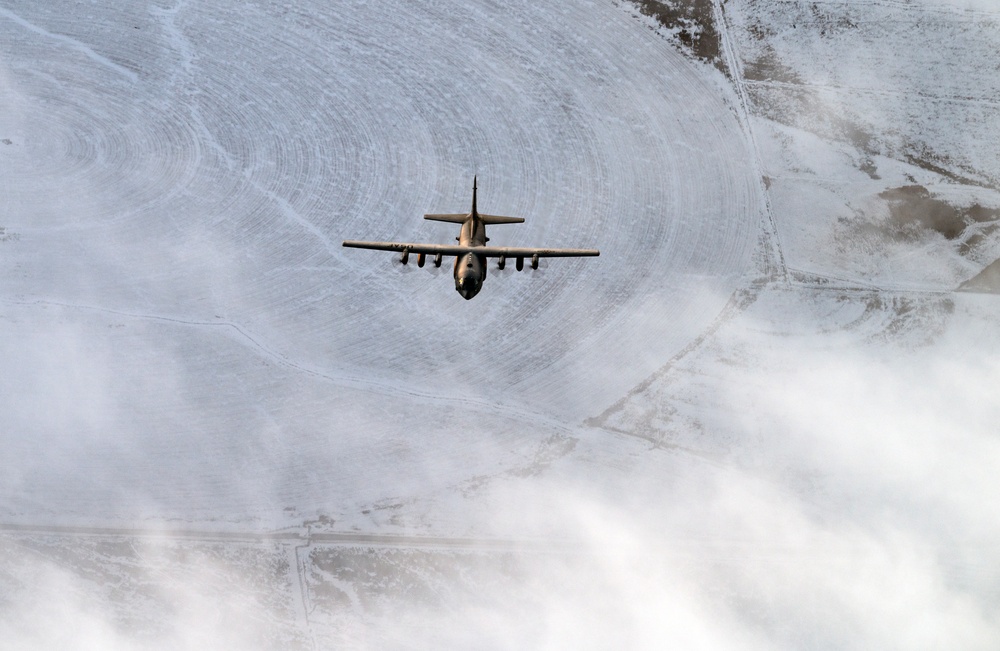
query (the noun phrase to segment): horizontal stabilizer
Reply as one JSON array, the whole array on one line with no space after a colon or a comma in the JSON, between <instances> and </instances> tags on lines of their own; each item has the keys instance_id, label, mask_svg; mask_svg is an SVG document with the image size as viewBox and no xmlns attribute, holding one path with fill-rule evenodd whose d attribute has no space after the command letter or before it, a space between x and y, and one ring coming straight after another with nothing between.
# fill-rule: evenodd
<instances>
[{"instance_id":1,"label":"horizontal stabilizer","mask_svg":"<svg viewBox=\"0 0 1000 651\"><path fill-rule=\"evenodd\" d=\"M488 225L493 224L504 224L523 223L525 218L483 214L478 214L483 223Z\"/></svg>"},{"instance_id":2,"label":"horizontal stabilizer","mask_svg":"<svg viewBox=\"0 0 1000 651\"><path fill-rule=\"evenodd\" d=\"M488 225L495 224L502 224L523 223L525 218L494 215L480 214L478 216L483 223ZM462 213L460 214L425 214L424 219L429 220L463 224L469 217L470 213Z\"/></svg>"},{"instance_id":3,"label":"horizontal stabilizer","mask_svg":"<svg viewBox=\"0 0 1000 651\"><path fill-rule=\"evenodd\" d=\"M423 219L428 220L463 224L469 217L469 213L462 213L460 214L425 214Z\"/></svg>"}]
</instances>

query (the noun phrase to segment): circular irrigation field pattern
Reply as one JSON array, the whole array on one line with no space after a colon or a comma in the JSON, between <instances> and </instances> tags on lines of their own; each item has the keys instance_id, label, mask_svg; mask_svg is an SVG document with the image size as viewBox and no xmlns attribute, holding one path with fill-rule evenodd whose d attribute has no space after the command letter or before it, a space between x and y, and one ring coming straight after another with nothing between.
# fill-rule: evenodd
<instances>
[{"instance_id":1,"label":"circular irrigation field pattern","mask_svg":"<svg viewBox=\"0 0 1000 651\"><path fill-rule=\"evenodd\" d=\"M353 512L386 497L443 489L530 456L547 432L575 426L608 407L704 330L750 273L762 215L758 172L729 94L715 71L685 58L644 22L613 2L340 3L190 2L105 5L11 2L1 9L0 188L4 195L0 229L0 358L8 372L0 384L7 443L0 482L6 518L243 517L322 504ZM490 227L497 245L600 248L601 258L546 260L538 271L491 270L481 294L467 303L455 292L449 268L401 266L393 254L342 249L341 239L452 242L455 225L424 222L422 213L467 211L476 174L481 211L526 217L526 224ZM373 477L396 477L391 491Z\"/></svg>"}]
</instances>

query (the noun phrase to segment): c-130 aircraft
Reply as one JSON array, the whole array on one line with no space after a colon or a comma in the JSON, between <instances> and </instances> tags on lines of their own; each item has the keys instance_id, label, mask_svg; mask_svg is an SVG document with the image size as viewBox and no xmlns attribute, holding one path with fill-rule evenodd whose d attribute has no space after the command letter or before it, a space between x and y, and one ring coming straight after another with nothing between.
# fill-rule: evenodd
<instances>
[{"instance_id":1,"label":"c-130 aircraft","mask_svg":"<svg viewBox=\"0 0 1000 651\"><path fill-rule=\"evenodd\" d=\"M427 254L434 256L433 262L436 267L441 267L443 256L455 256L454 275L456 290L466 301L477 295L487 274L486 258L498 258L497 268L504 270L507 258L514 258L517 271L523 270L525 258L530 258L531 269L537 269L540 257L567 257L600 256L599 251L594 249L565 249L487 246L488 239L484 227L489 224L501 224L524 223L524 218L482 214L477 211L477 184L474 176L472 207L471 212L454 214L425 214L424 219L462 224L457 245L385 242L343 241L345 247L402 252L401 262L407 265L410 253L417 253L417 265L423 268Z\"/></svg>"}]
</instances>

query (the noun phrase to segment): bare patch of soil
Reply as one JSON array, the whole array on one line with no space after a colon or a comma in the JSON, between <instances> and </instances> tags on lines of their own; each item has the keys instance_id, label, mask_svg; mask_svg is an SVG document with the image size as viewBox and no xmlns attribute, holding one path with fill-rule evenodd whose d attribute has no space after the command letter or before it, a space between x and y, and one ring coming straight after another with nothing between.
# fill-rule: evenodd
<instances>
[{"instance_id":1,"label":"bare patch of soil","mask_svg":"<svg viewBox=\"0 0 1000 651\"><path fill-rule=\"evenodd\" d=\"M985 268L978 274L960 285L959 290L964 291L1000 294L1000 260L996 260Z\"/></svg>"},{"instance_id":2,"label":"bare patch of soil","mask_svg":"<svg viewBox=\"0 0 1000 651\"><path fill-rule=\"evenodd\" d=\"M854 217L839 217L832 233L838 252L851 255L859 253L872 257L884 256L894 246L935 246L933 239L942 236L952 251L974 263L983 263L995 257L996 233L1000 232L1000 209L985 207L977 202L967 205L950 203L921 185L913 184L887 189L865 200L864 207L854 209Z\"/></svg>"},{"instance_id":3,"label":"bare patch of soil","mask_svg":"<svg viewBox=\"0 0 1000 651\"><path fill-rule=\"evenodd\" d=\"M678 46L701 60L711 63L725 74L729 73L720 55L720 35L716 28L712 0L630 0L643 14L654 18L669 31Z\"/></svg>"},{"instance_id":4,"label":"bare patch of soil","mask_svg":"<svg viewBox=\"0 0 1000 651\"><path fill-rule=\"evenodd\" d=\"M759 57L745 62L743 76L748 81L754 81L775 82L799 85L803 84L803 80L793 69L782 62L770 44L765 41L761 40L760 46L763 51Z\"/></svg>"},{"instance_id":5,"label":"bare patch of soil","mask_svg":"<svg viewBox=\"0 0 1000 651\"><path fill-rule=\"evenodd\" d=\"M956 208L942 201L933 198L925 187L918 185L912 185L885 190L878 195L887 201L889 207L892 226L904 235L924 229L937 231L949 240L957 238L965 228L965 222Z\"/></svg>"},{"instance_id":6,"label":"bare patch of soil","mask_svg":"<svg viewBox=\"0 0 1000 651\"><path fill-rule=\"evenodd\" d=\"M917 237L922 230L934 230L949 240L954 240L960 236L971 223L1000 220L1000 210L988 209L976 204L969 208L962 209L935 198L931 194L926 188L920 185L911 185L886 190L878 195L889 204L891 224L898 235Z\"/></svg>"},{"instance_id":7,"label":"bare patch of soil","mask_svg":"<svg viewBox=\"0 0 1000 651\"><path fill-rule=\"evenodd\" d=\"M867 174L872 180L880 180L881 178L878 174L877 164L870 158L866 158L859 163L859 170Z\"/></svg>"}]
</instances>

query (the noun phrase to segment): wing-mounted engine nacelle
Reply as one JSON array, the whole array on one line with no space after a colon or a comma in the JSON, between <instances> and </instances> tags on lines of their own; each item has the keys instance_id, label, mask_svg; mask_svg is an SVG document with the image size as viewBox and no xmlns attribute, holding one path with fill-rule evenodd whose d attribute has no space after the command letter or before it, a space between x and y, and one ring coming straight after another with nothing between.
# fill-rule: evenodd
<instances>
[{"instance_id":1,"label":"wing-mounted engine nacelle","mask_svg":"<svg viewBox=\"0 0 1000 651\"><path fill-rule=\"evenodd\" d=\"M404 248L401 256L400 261L402 265L407 265L409 260L409 254L410 252L408 248Z\"/></svg>"},{"instance_id":2,"label":"wing-mounted engine nacelle","mask_svg":"<svg viewBox=\"0 0 1000 651\"><path fill-rule=\"evenodd\" d=\"M498 258L498 262L497 267L498 269L502 270L505 268L506 256L501 254Z\"/></svg>"},{"instance_id":3,"label":"wing-mounted engine nacelle","mask_svg":"<svg viewBox=\"0 0 1000 651\"><path fill-rule=\"evenodd\" d=\"M516 258L516 270L520 272L521 271L523 270L524 264L524 259L521 255Z\"/></svg>"},{"instance_id":4,"label":"wing-mounted engine nacelle","mask_svg":"<svg viewBox=\"0 0 1000 651\"><path fill-rule=\"evenodd\" d=\"M420 252L422 253L418 253L417 262L419 268L423 268L425 264L425 257L426 259L425 253Z\"/></svg>"},{"instance_id":5,"label":"wing-mounted engine nacelle","mask_svg":"<svg viewBox=\"0 0 1000 651\"><path fill-rule=\"evenodd\" d=\"M439 253L435 255L434 260L434 266L438 268L440 268L442 264L442 259L443 257L441 253Z\"/></svg>"},{"instance_id":6,"label":"wing-mounted engine nacelle","mask_svg":"<svg viewBox=\"0 0 1000 651\"><path fill-rule=\"evenodd\" d=\"M538 269L539 261L539 255L537 254L533 254L531 260L531 267L534 271Z\"/></svg>"}]
</instances>

